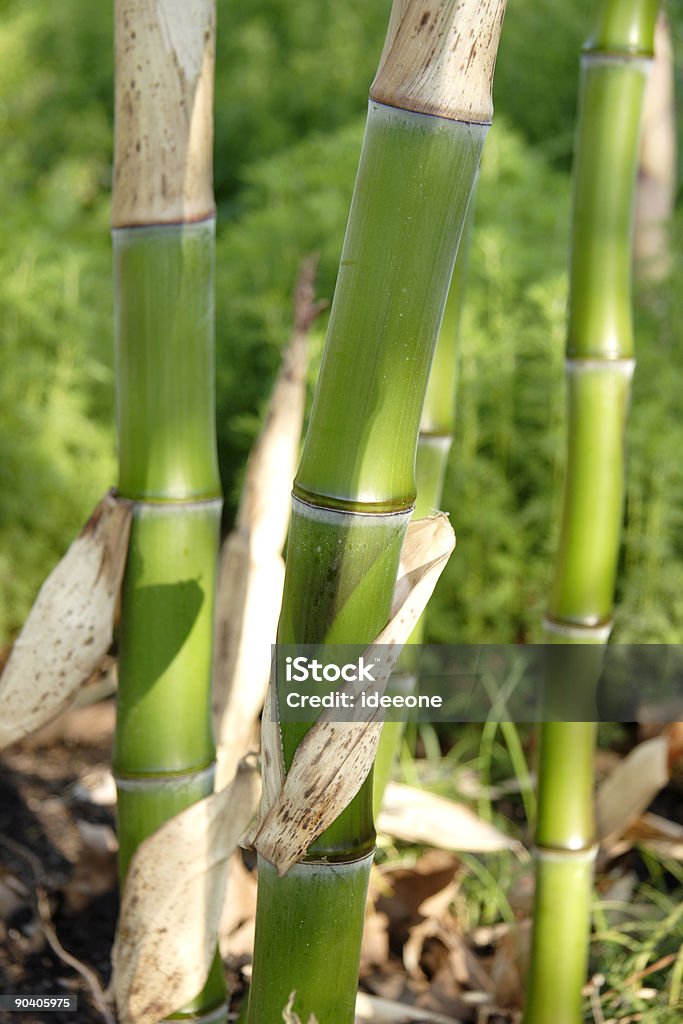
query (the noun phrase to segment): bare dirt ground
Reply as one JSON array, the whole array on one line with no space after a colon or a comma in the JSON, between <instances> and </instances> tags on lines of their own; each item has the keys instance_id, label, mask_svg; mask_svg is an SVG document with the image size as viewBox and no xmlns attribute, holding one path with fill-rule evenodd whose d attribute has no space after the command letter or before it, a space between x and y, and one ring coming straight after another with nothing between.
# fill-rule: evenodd
<instances>
[{"instance_id":1,"label":"bare dirt ground","mask_svg":"<svg viewBox=\"0 0 683 1024\"><path fill-rule=\"evenodd\" d=\"M118 907L114 799L110 771L115 702L111 700L74 710L24 743L15 745L2 755L0 773L0 993L22 995L77 995L78 1010L41 1013L29 1010L0 1011L1 1024L102 1024L115 1019L102 994L110 980L110 960ZM463 867L456 854L428 849L403 862L386 856L373 875L361 967L361 989L381 1000L398 1000L429 1011L469 1024L509 1024L519 1019L525 954L528 946L532 878L530 860L522 858L507 898L517 920L464 930L457 918ZM237 885L221 944L231 996L231 1011L236 1017L249 975L256 882L247 857L242 856L232 873ZM662 792L654 809L674 823L683 821L681 780ZM615 871L619 878L638 874L638 855L630 846Z\"/></svg>"}]
</instances>

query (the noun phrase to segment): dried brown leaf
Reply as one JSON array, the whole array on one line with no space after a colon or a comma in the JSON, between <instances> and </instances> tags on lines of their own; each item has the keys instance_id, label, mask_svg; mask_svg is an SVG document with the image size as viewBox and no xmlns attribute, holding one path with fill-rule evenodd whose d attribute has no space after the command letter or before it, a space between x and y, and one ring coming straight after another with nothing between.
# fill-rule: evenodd
<instances>
[{"instance_id":1,"label":"dried brown leaf","mask_svg":"<svg viewBox=\"0 0 683 1024\"><path fill-rule=\"evenodd\" d=\"M256 875L245 868L240 852L236 851L230 859L226 883L226 893L219 928L219 938L221 953L224 957L231 953L236 955L237 951L232 941L235 934L243 929L244 924L253 924L256 908ZM250 947L240 952L251 952Z\"/></svg>"},{"instance_id":2,"label":"dried brown leaf","mask_svg":"<svg viewBox=\"0 0 683 1024\"><path fill-rule=\"evenodd\" d=\"M490 975L496 1002L499 1006L510 1007L522 1007L524 997L524 980L527 974L531 941L531 920L525 920L510 928L502 935L497 943L490 969Z\"/></svg>"},{"instance_id":3,"label":"dried brown leaf","mask_svg":"<svg viewBox=\"0 0 683 1024\"><path fill-rule=\"evenodd\" d=\"M218 708L216 714L217 755L216 788L222 789L234 775L238 763L248 752L251 745L254 725L262 709L268 684L271 656L271 645L275 640L284 579L284 562L278 550L258 561L253 560L249 537L236 531L227 539L222 557L217 611L214 677L219 685Z\"/></svg>"},{"instance_id":4,"label":"dried brown leaf","mask_svg":"<svg viewBox=\"0 0 683 1024\"><path fill-rule=\"evenodd\" d=\"M465 805L425 791L391 782L387 788L377 825L379 831L408 842L424 844L455 851L486 852L505 850L521 850L521 844L479 817Z\"/></svg>"},{"instance_id":5,"label":"dried brown leaf","mask_svg":"<svg viewBox=\"0 0 683 1024\"><path fill-rule=\"evenodd\" d=\"M610 845L622 835L626 830L646 809L655 796L669 781L668 759L669 753L669 742L665 736L657 736L638 745L624 758L601 784L597 792L596 809L599 836L603 845Z\"/></svg>"},{"instance_id":6,"label":"dried brown leaf","mask_svg":"<svg viewBox=\"0 0 683 1024\"><path fill-rule=\"evenodd\" d=\"M227 863L256 808L260 784L256 770L242 764L231 785L182 811L141 844L131 862L124 889L118 931L112 959L114 971L112 984L121 1024L156 1024L195 996L204 984L215 953L220 914L223 904Z\"/></svg>"},{"instance_id":7,"label":"dried brown leaf","mask_svg":"<svg viewBox=\"0 0 683 1024\"><path fill-rule=\"evenodd\" d=\"M4 711L0 722L0 749L26 736L57 715L73 698L78 690L97 668L111 644L114 613L125 564L133 505L109 493L101 501L82 532L44 583L0 677L0 703Z\"/></svg>"},{"instance_id":8,"label":"dried brown leaf","mask_svg":"<svg viewBox=\"0 0 683 1024\"><path fill-rule=\"evenodd\" d=\"M20 878L4 866L0 865L0 921L8 921L13 914L20 909L29 905L30 899L28 890Z\"/></svg>"},{"instance_id":9,"label":"dried brown leaf","mask_svg":"<svg viewBox=\"0 0 683 1024\"><path fill-rule=\"evenodd\" d=\"M459 860L451 853L443 850L429 849L421 856L412 867L395 867L378 869L371 880L371 888L377 887L377 878L382 883L381 893L377 899L377 907L388 914L393 929L397 932L403 929L404 933L406 925L417 923L424 916L423 910L428 907L444 893L455 895L454 883L456 872L459 867Z\"/></svg>"},{"instance_id":10,"label":"dried brown leaf","mask_svg":"<svg viewBox=\"0 0 683 1024\"><path fill-rule=\"evenodd\" d=\"M96 897L112 889L115 884L117 876L117 859L118 843L112 827L105 824L95 824L79 819L76 823L80 835L81 843L78 860L64 890L66 904L71 912L78 913L91 903Z\"/></svg>"},{"instance_id":11,"label":"dried brown leaf","mask_svg":"<svg viewBox=\"0 0 683 1024\"><path fill-rule=\"evenodd\" d=\"M631 843L638 843L660 857L679 861L683 861L683 825L651 813L645 813L630 826L625 835L626 839Z\"/></svg>"},{"instance_id":12,"label":"dried brown leaf","mask_svg":"<svg viewBox=\"0 0 683 1024\"><path fill-rule=\"evenodd\" d=\"M446 1016L423 1009L359 992L356 1001L356 1024L459 1024L455 1018Z\"/></svg>"},{"instance_id":13,"label":"dried brown leaf","mask_svg":"<svg viewBox=\"0 0 683 1024\"><path fill-rule=\"evenodd\" d=\"M361 947L361 966L360 971L361 975L368 972L373 968L385 964L389 957L389 920L387 914L377 911L371 899L368 899L364 923Z\"/></svg>"}]
</instances>

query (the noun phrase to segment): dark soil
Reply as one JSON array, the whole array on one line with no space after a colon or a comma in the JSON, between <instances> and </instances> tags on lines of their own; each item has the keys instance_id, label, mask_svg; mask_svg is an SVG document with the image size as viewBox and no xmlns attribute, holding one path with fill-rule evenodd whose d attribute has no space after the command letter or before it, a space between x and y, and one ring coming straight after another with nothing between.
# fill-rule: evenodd
<instances>
[{"instance_id":1,"label":"dark soil","mask_svg":"<svg viewBox=\"0 0 683 1024\"><path fill-rule=\"evenodd\" d=\"M0 1010L0 1024L103 1024L106 1018L84 974L93 973L101 990L107 988L111 971L110 960L118 910L115 852L102 841L111 836L113 845L114 811L108 803L94 801L82 783L107 769L111 762L111 729L93 729L81 718L78 737L58 730L15 746L2 754L0 777L0 993L6 995L76 995L79 1003L77 1011ZM388 921L388 946L371 968L366 965L361 987L385 997L412 1000L400 951L414 920L395 921L400 893L400 870L392 880L393 894L389 901L380 895L375 913ZM679 777L661 793L652 809L674 821L682 821L683 786ZM240 967L250 959L246 952L226 966L228 982L238 1004L245 988ZM420 969L429 979L434 972L438 989L439 962L429 960L444 951L430 939L424 945ZM473 1020L472 1009L455 1000L452 1006L462 1020ZM629 867L639 873L640 855L631 850ZM418 889L415 872L407 872L413 897ZM439 888L438 870L431 868L426 877ZM672 889L680 883L671 876Z\"/></svg>"},{"instance_id":2,"label":"dark soil","mask_svg":"<svg viewBox=\"0 0 683 1024\"><path fill-rule=\"evenodd\" d=\"M87 982L70 963L51 949L36 902L40 890L46 898L51 924L63 949L96 973L103 988L108 982L118 903L115 875L106 857L93 858L84 847L78 823L114 826L112 810L79 798L74 781L88 771L107 764L111 755L110 746L75 746L60 740L46 747L16 746L3 755L0 779L0 993L20 995L77 995L78 1011L0 1011L0 1022L9 1024L102 1024L103 1016L96 1007ZM90 862L90 874L84 873L82 859Z\"/></svg>"}]
</instances>

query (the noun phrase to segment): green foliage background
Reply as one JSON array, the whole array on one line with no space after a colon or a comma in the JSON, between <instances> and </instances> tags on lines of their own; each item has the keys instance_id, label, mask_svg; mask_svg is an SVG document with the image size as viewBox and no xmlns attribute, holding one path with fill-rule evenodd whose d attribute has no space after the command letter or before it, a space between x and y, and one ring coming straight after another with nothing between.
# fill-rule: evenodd
<instances>
[{"instance_id":1,"label":"green foliage background","mask_svg":"<svg viewBox=\"0 0 683 1024\"><path fill-rule=\"evenodd\" d=\"M0 383L0 635L5 642L16 632L39 585L115 475L109 222L112 115L111 7L87 0L0 0L0 350L3 356ZM580 42L587 34L590 0L511 0L496 77L496 120L484 158L463 334L457 432L444 502L456 527L459 545L430 612L431 639L499 642L534 638L547 591L562 470L564 324L570 166ZM217 289L218 418L221 464L230 520L245 458L290 329L292 289L301 257L320 251L319 294L331 298L360 145L367 93L382 45L390 0L253 0L248 4L220 0L216 101L216 190L219 212ZM638 322L639 359L630 436L630 476L618 622L621 640L680 640L683 619L681 345L683 265L679 257L670 283L642 294ZM677 42L683 42L683 15L671 4ZM325 325L321 318L313 340L319 354ZM681 225L676 225L675 245L680 252Z\"/></svg>"}]
</instances>

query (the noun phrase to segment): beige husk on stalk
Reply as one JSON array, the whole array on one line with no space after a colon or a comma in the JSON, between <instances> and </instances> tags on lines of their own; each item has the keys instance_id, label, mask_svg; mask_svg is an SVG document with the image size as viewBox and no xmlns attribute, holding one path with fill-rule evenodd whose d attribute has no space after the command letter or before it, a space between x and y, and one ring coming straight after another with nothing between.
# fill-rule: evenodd
<instances>
[{"instance_id":1,"label":"beige husk on stalk","mask_svg":"<svg viewBox=\"0 0 683 1024\"><path fill-rule=\"evenodd\" d=\"M204 984L215 953L218 926L225 893L227 863L256 808L261 784L256 768L242 763L230 785L173 817L141 844L132 860L123 895L118 930L112 957L113 973L111 988L118 1008L120 1024L155 1024L189 1001ZM198 908L206 908L206 914L197 913Z\"/></svg>"},{"instance_id":2,"label":"beige husk on stalk","mask_svg":"<svg viewBox=\"0 0 683 1024\"><path fill-rule=\"evenodd\" d=\"M132 504L108 493L100 502L81 533L43 584L0 677L0 700L3 710L0 726L0 749L20 740L51 720L68 706L84 683L100 665L112 641L114 616L126 559L132 511Z\"/></svg>"},{"instance_id":3,"label":"beige husk on stalk","mask_svg":"<svg viewBox=\"0 0 683 1024\"><path fill-rule=\"evenodd\" d=\"M235 527L227 538L222 551L218 585L214 653L214 729L217 745L216 790L221 789L232 777L239 762L253 744L259 716L265 698L270 671L270 643L274 644L284 579L284 563L281 553L288 530L291 488L297 464L304 412L308 353L307 338L312 323L325 304L313 302L317 259L312 257L303 262L294 296L294 329L271 395L267 418L250 455Z\"/></svg>"},{"instance_id":4,"label":"beige husk on stalk","mask_svg":"<svg viewBox=\"0 0 683 1024\"><path fill-rule=\"evenodd\" d=\"M260 785L254 769L242 762L232 784L174 817L139 847L131 862L124 895L115 950L113 988L122 1024L150 1024L171 1011L202 984L213 958L228 861L255 810ZM273 730L268 713L272 702L267 700L264 711L264 784L270 796L262 799L262 818L252 831L252 842L259 851L277 846L277 866L285 871L351 799L371 766L381 726L379 722L334 723L322 718L310 731L284 782L279 742L273 748ZM391 656L382 658L385 680L426 604L454 546L454 535L446 516L440 514L410 525L405 542L391 621L366 653L370 659L374 647L393 648ZM321 805L312 824L303 824L297 811L301 790L315 788L310 798ZM212 906L214 913L194 919L186 912L189 905ZM339 754L344 748L349 756L345 770L339 768ZM145 932L141 942L137 921L145 920ZM383 679L378 671L378 687Z\"/></svg>"},{"instance_id":5,"label":"beige husk on stalk","mask_svg":"<svg viewBox=\"0 0 683 1024\"><path fill-rule=\"evenodd\" d=\"M491 87L505 5L498 0L482 0L477 4L464 5L460 0L445 0L426 12L424 0L403 0L392 7L386 39L377 74L371 88L372 100L392 106L466 122L490 121L493 113ZM426 37L417 60L415 42L421 31ZM457 32L452 32L454 8L458 9ZM476 66L477 74L465 73ZM448 39L448 45L443 46L443 39Z\"/></svg>"},{"instance_id":6,"label":"beige husk on stalk","mask_svg":"<svg viewBox=\"0 0 683 1024\"><path fill-rule=\"evenodd\" d=\"M112 210L112 221L115 226L127 226L201 221L215 212L212 182L213 174L213 35L215 14L213 5L202 0L118 0L115 23L117 60L120 72L115 96L116 148ZM148 90L154 102L140 103L140 98ZM137 30L145 24L145 32Z\"/></svg>"},{"instance_id":7,"label":"beige husk on stalk","mask_svg":"<svg viewBox=\"0 0 683 1024\"><path fill-rule=\"evenodd\" d=\"M272 717L273 700L266 700L262 726L263 790L260 819L249 835L250 844L283 874L303 857L311 843L331 824L357 793L372 767L382 728L382 711L378 710L374 719L360 723L332 721L332 712L325 711L298 747L285 778L278 724ZM381 654L373 688L381 689L386 685L402 649L427 602L455 545L455 538L447 517L440 513L409 525L403 548L390 621L366 652L367 661ZM339 688L354 695L361 692L362 684L352 683Z\"/></svg>"}]
</instances>

